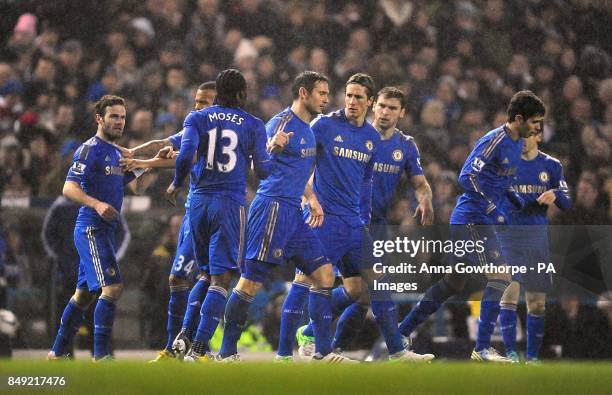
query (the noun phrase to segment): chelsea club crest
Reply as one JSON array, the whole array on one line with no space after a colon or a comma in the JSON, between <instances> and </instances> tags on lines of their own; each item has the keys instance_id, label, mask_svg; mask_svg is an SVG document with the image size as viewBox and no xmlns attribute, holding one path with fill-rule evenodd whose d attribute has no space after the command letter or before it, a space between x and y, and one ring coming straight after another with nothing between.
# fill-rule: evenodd
<instances>
[{"instance_id":1,"label":"chelsea club crest","mask_svg":"<svg viewBox=\"0 0 612 395\"><path fill-rule=\"evenodd\" d=\"M545 171L543 171L539 173L539 180L543 183L544 183L548 182L549 178L549 174Z\"/></svg>"},{"instance_id":2,"label":"chelsea club crest","mask_svg":"<svg viewBox=\"0 0 612 395\"><path fill-rule=\"evenodd\" d=\"M403 158L403 154L401 150L394 150L392 154L393 159L398 162L400 162Z\"/></svg>"}]
</instances>

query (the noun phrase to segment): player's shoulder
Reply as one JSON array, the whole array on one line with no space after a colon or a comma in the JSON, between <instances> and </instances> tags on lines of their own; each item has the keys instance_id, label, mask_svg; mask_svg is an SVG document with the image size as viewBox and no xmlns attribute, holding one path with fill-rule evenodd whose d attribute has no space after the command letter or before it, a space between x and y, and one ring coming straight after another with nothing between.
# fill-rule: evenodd
<instances>
[{"instance_id":1,"label":"player's shoulder","mask_svg":"<svg viewBox=\"0 0 612 395\"><path fill-rule=\"evenodd\" d=\"M262 119L245 110L241 108L232 108L235 112L239 116L244 118L246 124L255 125L263 125L265 124Z\"/></svg>"},{"instance_id":2,"label":"player's shoulder","mask_svg":"<svg viewBox=\"0 0 612 395\"><path fill-rule=\"evenodd\" d=\"M484 139L490 141L502 141L511 139L510 135L506 132L504 125L501 125L485 134L482 139Z\"/></svg>"},{"instance_id":3,"label":"player's shoulder","mask_svg":"<svg viewBox=\"0 0 612 395\"><path fill-rule=\"evenodd\" d=\"M344 118L341 110L337 110L326 114L319 114L316 118L311 121L311 125L317 124L318 125L328 124L340 121Z\"/></svg>"},{"instance_id":4,"label":"player's shoulder","mask_svg":"<svg viewBox=\"0 0 612 395\"><path fill-rule=\"evenodd\" d=\"M291 108L287 108L274 115L267 123L267 125L271 125L278 124L281 122L286 123L290 122L294 117L294 113L289 109Z\"/></svg>"},{"instance_id":5,"label":"player's shoulder","mask_svg":"<svg viewBox=\"0 0 612 395\"><path fill-rule=\"evenodd\" d=\"M408 145L416 145L416 143L413 136L408 133L408 132L400 130L401 129L396 129L395 131L395 135L398 136L398 140L403 144Z\"/></svg>"},{"instance_id":6,"label":"player's shoulder","mask_svg":"<svg viewBox=\"0 0 612 395\"><path fill-rule=\"evenodd\" d=\"M94 136L87 140L82 143L76 150L73 156L74 160L78 160L83 161L90 159L92 156L100 146L98 139Z\"/></svg>"},{"instance_id":7,"label":"player's shoulder","mask_svg":"<svg viewBox=\"0 0 612 395\"><path fill-rule=\"evenodd\" d=\"M551 167L554 168L561 168L562 166L560 160L556 158L551 155L541 151L538 151L538 159L545 163L546 165Z\"/></svg>"}]
</instances>

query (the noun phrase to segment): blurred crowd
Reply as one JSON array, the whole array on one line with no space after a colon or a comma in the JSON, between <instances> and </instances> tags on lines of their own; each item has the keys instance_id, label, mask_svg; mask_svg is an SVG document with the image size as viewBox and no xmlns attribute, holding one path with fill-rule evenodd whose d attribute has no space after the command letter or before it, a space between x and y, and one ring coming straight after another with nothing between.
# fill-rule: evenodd
<instances>
[{"instance_id":1,"label":"blurred crowd","mask_svg":"<svg viewBox=\"0 0 612 395\"><path fill-rule=\"evenodd\" d=\"M128 119L121 145L132 147L152 139L164 138L180 129L184 118L192 107L196 87L213 79L219 71L232 66L241 70L248 81L248 110L265 121L291 103L290 87L293 76L307 68L330 76L332 95L329 112L343 106L344 82L352 73L364 71L373 75L379 88L390 84L401 88L408 96L408 107L399 127L416 138L426 175L432 186L437 224L447 224L458 193L457 173L478 137L506 121L505 108L514 91L529 88L543 99L547 107L542 150L560 159L576 204L568 214L550 209L551 221L560 224L610 224L612 189L610 173L610 144L612 140L612 11L606 0L519 0L511 2L500 0L423 1L415 0L291 0L108 0L103 2L59 0L53 1L24 0L0 5L0 148L0 196L3 206L17 206L34 197L51 202L59 196L75 148L96 132L92 105L104 94L117 94L127 99ZM34 250L28 242L28 222L4 225L3 248L4 276L15 289L26 288L48 272L36 269L39 261L25 252ZM391 211L391 222L407 228L413 226L410 191L399 194ZM144 283L165 278L172 237L164 237L153 256L161 261L145 277ZM156 186L147 191L154 205L164 206L163 193L173 174L161 172ZM252 179L248 191L251 198L256 185Z\"/></svg>"},{"instance_id":2,"label":"blurred crowd","mask_svg":"<svg viewBox=\"0 0 612 395\"><path fill-rule=\"evenodd\" d=\"M438 1L382 0L377 1L169 0L82 2L77 8L62 0L54 2L28 2L27 12L14 13L10 30L2 36L0 63L0 194L5 199L35 196L58 196L73 149L96 130L91 105L104 94L118 94L128 99L128 122L122 144L130 147L154 138L163 138L181 128L182 121L193 105L194 89L201 83L213 79L218 71L231 66L240 69L247 78L249 90L247 109L266 120L290 103L289 87L293 76L306 68L322 72L331 77L333 98L328 110L343 106L343 83L353 72L366 71L373 75L379 87L395 84L406 92L410 101L401 128L416 138L434 195L437 223L446 224L458 192L455 176L474 143L483 133L505 122L505 105L516 90L527 88L537 93L547 104L543 150L560 159L577 202L573 213L556 218L557 223L609 223L612 184L609 165L612 130L612 101L610 8L605 1L482 0ZM410 224L409 199L401 195L392 214L394 222ZM157 203L164 187L149 192Z\"/></svg>"}]
</instances>

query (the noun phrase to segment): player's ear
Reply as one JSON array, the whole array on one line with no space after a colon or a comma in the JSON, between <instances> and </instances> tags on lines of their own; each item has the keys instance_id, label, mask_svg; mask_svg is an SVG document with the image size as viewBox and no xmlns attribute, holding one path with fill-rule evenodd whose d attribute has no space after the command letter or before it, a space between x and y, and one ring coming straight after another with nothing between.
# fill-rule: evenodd
<instances>
[{"instance_id":1,"label":"player's ear","mask_svg":"<svg viewBox=\"0 0 612 395\"><path fill-rule=\"evenodd\" d=\"M307 98L309 95L309 93L305 87L300 87L298 91L299 97L302 98Z\"/></svg>"},{"instance_id":2,"label":"player's ear","mask_svg":"<svg viewBox=\"0 0 612 395\"><path fill-rule=\"evenodd\" d=\"M99 123L103 122L103 118L98 114L95 114L95 117L96 123L100 124Z\"/></svg>"},{"instance_id":3,"label":"player's ear","mask_svg":"<svg viewBox=\"0 0 612 395\"><path fill-rule=\"evenodd\" d=\"M399 117L400 119L404 117L405 113L405 108L401 108L399 115Z\"/></svg>"}]
</instances>

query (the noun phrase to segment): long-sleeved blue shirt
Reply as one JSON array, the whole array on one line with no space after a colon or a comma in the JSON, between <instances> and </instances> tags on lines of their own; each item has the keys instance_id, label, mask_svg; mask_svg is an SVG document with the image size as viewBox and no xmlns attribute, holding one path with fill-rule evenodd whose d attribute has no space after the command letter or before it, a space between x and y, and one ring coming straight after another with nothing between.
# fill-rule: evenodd
<instances>
[{"instance_id":1,"label":"long-sleeved blue shirt","mask_svg":"<svg viewBox=\"0 0 612 395\"><path fill-rule=\"evenodd\" d=\"M519 163L516 178L511 182L514 189L522 198L525 202L525 207L521 210L516 210L514 206L509 200L505 200L502 206L502 210L506 213L510 225L546 225L548 222L546 214L548 206L539 204L536 200L543 192L553 189L556 197L555 204L562 210L569 209L572 203L568 187L563 175L563 171L561 163L556 159L540 151L537 156L531 160L522 159Z\"/></svg>"},{"instance_id":2,"label":"long-sleeved blue shirt","mask_svg":"<svg viewBox=\"0 0 612 395\"><path fill-rule=\"evenodd\" d=\"M463 165L459 177L459 183L465 191L459 198L451 217L450 224L466 224L470 223L481 224L481 222L495 224L503 224L505 219L501 213L500 205L508 193L510 186L516 174L524 143L524 139L513 140L507 127L503 125L489 132L477 141L476 145Z\"/></svg>"}]
</instances>

